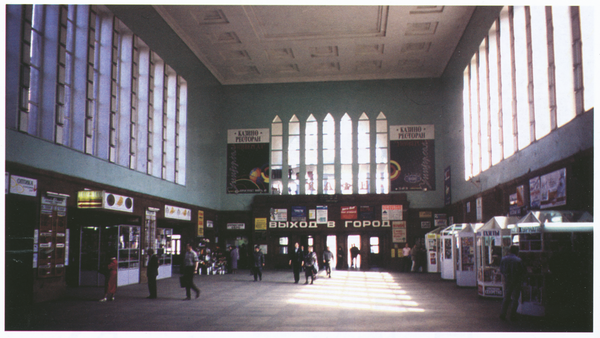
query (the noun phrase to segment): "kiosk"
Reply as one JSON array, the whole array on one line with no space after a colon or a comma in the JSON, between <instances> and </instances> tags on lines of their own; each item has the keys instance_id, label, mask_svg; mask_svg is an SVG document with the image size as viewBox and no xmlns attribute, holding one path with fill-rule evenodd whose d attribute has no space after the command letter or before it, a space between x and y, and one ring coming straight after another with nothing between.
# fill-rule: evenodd
<instances>
[{"instance_id":1,"label":"kiosk","mask_svg":"<svg viewBox=\"0 0 600 338\"><path fill-rule=\"evenodd\" d=\"M437 228L425 234L425 240L426 258L427 262L426 264L427 268L427 272L432 273L439 273L441 268L439 259L440 255L440 233L443 228Z\"/></svg>"},{"instance_id":2,"label":"kiosk","mask_svg":"<svg viewBox=\"0 0 600 338\"><path fill-rule=\"evenodd\" d=\"M161 279L168 278L172 277L172 257L173 253L172 244L172 238L173 230L165 228L156 228L156 251L159 262L158 274L157 279Z\"/></svg>"},{"instance_id":3,"label":"kiosk","mask_svg":"<svg viewBox=\"0 0 600 338\"><path fill-rule=\"evenodd\" d=\"M467 224L454 224L444 229L440 233L440 262L441 278L448 280L456 280L456 274L455 257L457 257L457 246L456 233L461 230Z\"/></svg>"},{"instance_id":4,"label":"kiosk","mask_svg":"<svg viewBox=\"0 0 600 338\"><path fill-rule=\"evenodd\" d=\"M491 297L502 298L504 294L503 277L500 271L500 262L502 258L507 255L511 244L511 231L507 226L514 225L519 221L517 217L496 216L492 218L476 232L476 247L477 279L478 295L485 297Z\"/></svg>"},{"instance_id":5,"label":"kiosk","mask_svg":"<svg viewBox=\"0 0 600 338\"><path fill-rule=\"evenodd\" d=\"M120 286L132 284L136 284L140 282L140 251L139 247L140 241L140 226L119 225L112 228L118 231L118 239L117 243L118 247L117 255L118 265L117 285Z\"/></svg>"},{"instance_id":6,"label":"kiosk","mask_svg":"<svg viewBox=\"0 0 600 338\"><path fill-rule=\"evenodd\" d=\"M532 211L520 220L511 230L514 244L518 244L520 249L520 256L523 260L527 271L517 312L524 315L537 316L544 316L549 315L564 318L568 317L580 320L592 314L593 266L593 218L588 212L568 211L549 211Z\"/></svg>"},{"instance_id":7,"label":"kiosk","mask_svg":"<svg viewBox=\"0 0 600 338\"><path fill-rule=\"evenodd\" d=\"M484 224L482 223L473 223L471 224L466 224L461 230L456 233L457 247L457 252L456 259L457 263L456 268L456 281L458 286L469 287L477 287L475 264L476 263L475 236L476 231Z\"/></svg>"}]
</instances>

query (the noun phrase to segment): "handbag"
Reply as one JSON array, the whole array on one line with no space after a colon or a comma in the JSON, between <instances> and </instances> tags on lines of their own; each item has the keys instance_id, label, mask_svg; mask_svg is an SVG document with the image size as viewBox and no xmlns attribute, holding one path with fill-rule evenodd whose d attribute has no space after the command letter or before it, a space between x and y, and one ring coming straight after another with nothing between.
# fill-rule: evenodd
<instances>
[{"instance_id":1,"label":"handbag","mask_svg":"<svg viewBox=\"0 0 600 338\"><path fill-rule=\"evenodd\" d=\"M181 289L182 288L186 287L186 282L184 276L180 276L179 279Z\"/></svg>"}]
</instances>

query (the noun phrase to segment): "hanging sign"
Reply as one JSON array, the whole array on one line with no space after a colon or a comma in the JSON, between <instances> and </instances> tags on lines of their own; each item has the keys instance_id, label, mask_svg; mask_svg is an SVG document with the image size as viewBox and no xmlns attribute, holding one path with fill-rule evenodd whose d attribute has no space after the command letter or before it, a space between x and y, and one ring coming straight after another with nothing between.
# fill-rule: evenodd
<instances>
[{"instance_id":1,"label":"hanging sign","mask_svg":"<svg viewBox=\"0 0 600 338\"><path fill-rule=\"evenodd\" d=\"M227 193L267 193L269 185L269 138L270 133L268 128L260 129L234 129L228 130L227 161Z\"/></svg>"},{"instance_id":2,"label":"hanging sign","mask_svg":"<svg viewBox=\"0 0 600 338\"><path fill-rule=\"evenodd\" d=\"M391 191L420 190L424 191L431 190L435 190L435 172L434 125L400 125L396 126L390 126L390 177Z\"/></svg>"},{"instance_id":3,"label":"hanging sign","mask_svg":"<svg viewBox=\"0 0 600 338\"><path fill-rule=\"evenodd\" d=\"M191 221L191 210L189 209L174 206L166 205L165 206L165 218L177 219Z\"/></svg>"},{"instance_id":4,"label":"hanging sign","mask_svg":"<svg viewBox=\"0 0 600 338\"><path fill-rule=\"evenodd\" d=\"M28 178L14 175L10 175L10 193L15 194L30 196L37 196L37 179Z\"/></svg>"},{"instance_id":5,"label":"hanging sign","mask_svg":"<svg viewBox=\"0 0 600 338\"><path fill-rule=\"evenodd\" d=\"M197 237L204 237L204 211L200 210L198 212L197 232Z\"/></svg>"}]
</instances>

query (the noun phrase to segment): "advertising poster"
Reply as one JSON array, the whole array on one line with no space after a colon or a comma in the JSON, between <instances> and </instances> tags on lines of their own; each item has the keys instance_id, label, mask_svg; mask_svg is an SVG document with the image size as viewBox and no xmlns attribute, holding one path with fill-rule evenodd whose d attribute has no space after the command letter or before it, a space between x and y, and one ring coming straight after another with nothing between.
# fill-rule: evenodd
<instances>
[{"instance_id":1,"label":"advertising poster","mask_svg":"<svg viewBox=\"0 0 600 338\"><path fill-rule=\"evenodd\" d=\"M204 211L200 210L198 212L197 232L197 237L204 237Z\"/></svg>"},{"instance_id":2,"label":"advertising poster","mask_svg":"<svg viewBox=\"0 0 600 338\"><path fill-rule=\"evenodd\" d=\"M451 204L451 169L449 165L445 170L444 173L444 197L445 203L444 205L446 206Z\"/></svg>"},{"instance_id":3,"label":"advertising poster","mask_svg":"<svg viewBox=\"0 0 600 338\"><path fill-rule=\"evenodd\" d=\"M384 221L403 220L403 216L402 214L403 210L403 206L401 205L382 205L382 221Z\"/></svg>"},{"instance_id":4,"label":"advertising poster","mask_svg":"<svg viewBox=\"0 0 600 338\"><path fill-rule=\"evenodd\" d=\"M360 219L363 220L372 220L374 215L372 206L360 206Z\"/></svg>"},{"instance_id":5,"label":"advertising poster","mask_svg":"<svg viewBox=\"0 0 600 338\"><path fill-rule=\"evenodd\" d=\"M431 221L421 221L421 228L423 229L427 229L431 228Z\"/></svg>"},{"instance_id":6,"label":"advertising poster","mask_svg":"<svg viewBox=\"0 0 600 338\"><path fill-rule=\"evenodd\" d=\"M267 219L265 218L255 218L255 230L267 230Z\"/></svg>"},{"instance_id":7,"label":"advertising poster","mask_svg":"<svg viewBox=\"0 0 600 338\"><path fill-rule=\"evenodd\" d=\"M271 208L270 211L270 220L273 221L279 221L283 222L287 221L287 209L279 209Z\"/></svg>"},{"instance_id":8,"label":"advertising poster","mask_svg":"<svg viewBox=\"0 0 600 338\"><path fill-rule=\"evenodd\" d=\"M23 195L30 196L37 196L37 179L33 179L14 175L10 175L10 193Z\"/></svg>"},{"instance_id":9,"label":"advertising poster","mask_svg":"<svg viewBox=\"0 0 600 338\"><path fill-rule=\"evenodd\" d=\"M398 126L390 126L390 191L425 190L435 190L435 174L434 125L402 125Z\"/></svg>"},{"instance_id":10,"label":"advertising poster","mask_svg":"<svg viewBox=\"0 0 600 338\"><path fill-rule=\"evenodd\" d=\"M327 223L328 219L328 207L326 206L317 206L316 209L316 213L317 223Z\"/></svg>"},{"instance_id":11,"label":"advertising poster","mask_svg":"<svg viewBox=\"0 0 600 338\"><path fill-rule=\"evenodd\" d=\"M291 221L294 222L303 222L307 220L307 211L306 207L302 206L293 206L291 209Z\"/></svg>"},{"instance_id":12,"label":"advertising poster","mask_svg":"<svg viewBox=\"0 0 600 338\"><path fill-rule=\"evenodd\" d=\"M550 208L563 205L566 205L566 169L564 168L542 176L540 177L541 193L541 200L540 207L541 209Z\"/></svg>"},{"instance_id":13,"label":"advertising poster","mask_svg":"<svg viewBox=\"0 0 600 338\"><path fill-rule=\"evenodd\" d=\"M393 221L392 223L392 227L393 243L405 243L406 241L406 221ZM401 252L401 250L398 251Z\"/></svg>"},{"instance_id":14,"label":"advertising poster","mask_svg":"<svg viewBox=\"0 0 600 338\"><path fill-rule=\"evenodd\" d=\"M530 192L530 206L532 210L540 209L541 201L542 198L541 193L541 183L539 175L538 177L533 178L529 180Z\"/></svg>"},{"instance_id":15,"label":"advertising poster","mask_svg":"<svg viewBox=\"0 0 600 338\"><path fill-rule=\"evenodd\" d=\"M358 218L357 215L357 207L355 206L342 206L341 209L341 219L344 220L355 220Z\"/></svg>"},{"instance_id":16,"label":"advertising poster","mask_svg":"<svg viewBox=\"0 0 600 338\"><path fill-rule=\"evenodd\" d=\"M228 130L227 159L227 193L267 193L269 186L269 128L261 129L240 129Z\"/></svg>"}]
</instances>

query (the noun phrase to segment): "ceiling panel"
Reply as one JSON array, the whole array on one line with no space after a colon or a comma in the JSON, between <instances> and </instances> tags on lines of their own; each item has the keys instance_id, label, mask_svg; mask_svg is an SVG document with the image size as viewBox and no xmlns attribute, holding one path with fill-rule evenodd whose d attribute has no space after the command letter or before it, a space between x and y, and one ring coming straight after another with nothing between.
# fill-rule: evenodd
<instances>
[{"instance_id":1,"label":"ceiling panel","mask_svg":"<svg viewBox=\"0 0 600 338\"><path fill-rule=\"evenodd\" d=\"M356 80L423 78L440 77L455 49L473 12L474 7L464 6L232 6L208 5L196 6L186 5L182 6L154 6L158 12L222 84L244 84Z\"/></svg>"}]
</instances>

